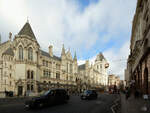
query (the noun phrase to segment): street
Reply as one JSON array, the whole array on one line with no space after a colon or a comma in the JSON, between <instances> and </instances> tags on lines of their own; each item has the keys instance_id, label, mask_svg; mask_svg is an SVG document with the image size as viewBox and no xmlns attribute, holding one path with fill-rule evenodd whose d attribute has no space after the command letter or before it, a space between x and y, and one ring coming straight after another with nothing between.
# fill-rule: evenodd
<instances>
[{"instance_id":1,"label":"street","mask_svg":"<svg viewBox=\"0 0 150 113\"><path fill-rule=\"evenodd\" d=\"M11 112L18 113L50 113L112 113L111 109L109 108L113 105L113 101L117 99L118 95L112 94L99 94L98 99L94 100L82 100L81 101L80 96L71 96L69 102L64 104L52 106L51 107L47 107L39 109L31 109L29 110L24 108L24 102L19 102L4 104L0 104L0 113L13 113Z\"/></svg>"}]
</instances>

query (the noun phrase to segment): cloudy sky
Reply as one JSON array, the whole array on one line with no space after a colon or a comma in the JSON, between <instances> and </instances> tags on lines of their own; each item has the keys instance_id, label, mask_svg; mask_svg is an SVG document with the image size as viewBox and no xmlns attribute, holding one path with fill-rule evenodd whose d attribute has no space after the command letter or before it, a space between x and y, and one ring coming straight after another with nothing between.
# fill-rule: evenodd
<instances>
[{"instance_id":1,"label":"cloudy sky","mask_svg":"<svg viewBox=\"0 0 150 113\"><path fill-rule=\"evenodd\" d=\"M100 52L104 52L103 53L110 65L108 72L109 74L112 73L119 75L123 79L124 74L124 70L126 66L126 60L129 53L130 35L131 37L132 20L135 12L136 4L136 0L0 0L0 33L2 38L2 42L8 40L8 35L11 31L15 36L26 22L28 17L29 22L40 45L43 50L48 51L48 47L50 44L54 46L54 53L59 56L61 51L62 45L63 44L65 45L66 51L70 48L73 56L75 51L76 51L79 63L80 64L85 62L83 61L89 59L92 61L94 60L96 55Z\"/></svg>"}]
</instances>

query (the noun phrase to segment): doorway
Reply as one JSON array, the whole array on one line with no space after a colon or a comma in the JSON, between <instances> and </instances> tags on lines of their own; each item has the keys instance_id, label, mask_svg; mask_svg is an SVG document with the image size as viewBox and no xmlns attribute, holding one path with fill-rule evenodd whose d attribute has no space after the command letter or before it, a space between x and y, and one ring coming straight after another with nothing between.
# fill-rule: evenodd
<instances>
[{"instance_id":1,"label":"doorway","mask_svg":"<svg viewBox=\"0 0 150 113\"><path fill-rule=\"evenodd\" d=\"M22 96L23 90L23 86L18 86L18 96Z\"/></svg>"}]
</instances>

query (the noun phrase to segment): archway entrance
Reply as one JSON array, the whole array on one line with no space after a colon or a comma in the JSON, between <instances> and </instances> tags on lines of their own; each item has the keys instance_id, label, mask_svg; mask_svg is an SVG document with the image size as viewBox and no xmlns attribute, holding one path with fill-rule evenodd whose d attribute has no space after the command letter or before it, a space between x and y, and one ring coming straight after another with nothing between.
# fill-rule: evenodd
<instances>
[{"instance_id":1,"label":"archway entrance","mask_svg":"<svg viewBox=\"0 0 150 113\"><path fill-rule=\"evenodd\" d=\"M144 73L144 91L145 89L144 93L147 94L148 94L148 68L145 68Z\"/></svg>"},{"instance_id":2,"label":"archway entrance","mask_svg":"<svg viewBox=\"0 0 150 113\"><path fill-rule=\"evenodd\" d=\"M18 86L18 96L22 96L23 90L23 86Z\"/></svg>"}]
</instances>

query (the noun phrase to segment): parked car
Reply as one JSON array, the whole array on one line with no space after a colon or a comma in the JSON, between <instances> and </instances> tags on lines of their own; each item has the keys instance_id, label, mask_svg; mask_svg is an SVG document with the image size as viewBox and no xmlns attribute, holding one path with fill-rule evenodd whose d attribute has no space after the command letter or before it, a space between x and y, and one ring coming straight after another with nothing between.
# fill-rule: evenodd
<instances>
[{"instance_id":1,"label":"parked car","mask_svg":"<svg viewBox=\"0 0 150 113\"><path fill-rule=\"evenodd\" d=\"M45 92L45 93L38 97L33 97L32 99L25 102L25 107L28 108L34 108L39 107L48 106L61 103L67 102L69 100L69 96L66 90L64 89L52 89Z\"/></svg>"},{"instance_id":2,"label":"parked car","mask_svg":"<svg viewBox=\"0 0 150 113\"><path fill-rule=\"evenodd\" d=\"M86 90L82 93L84 94L81 94L81 98L82 100L89 99L96 99L98 95L96 91L94 90Z\"/></svg>"}]
</instances>

